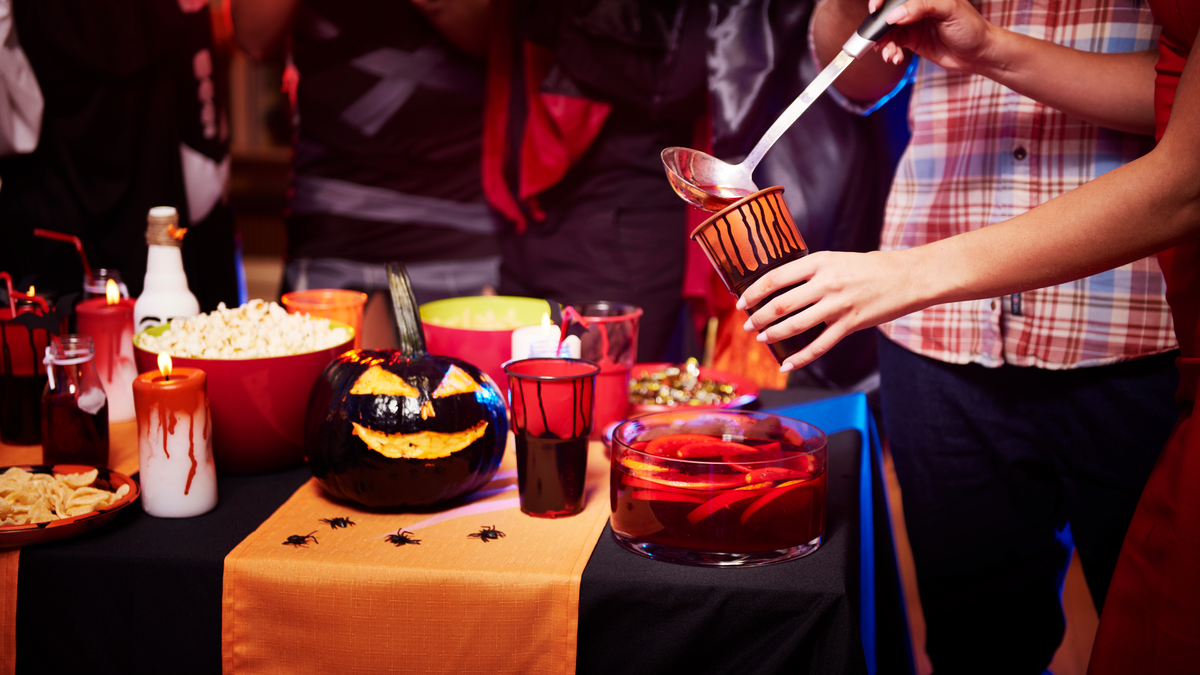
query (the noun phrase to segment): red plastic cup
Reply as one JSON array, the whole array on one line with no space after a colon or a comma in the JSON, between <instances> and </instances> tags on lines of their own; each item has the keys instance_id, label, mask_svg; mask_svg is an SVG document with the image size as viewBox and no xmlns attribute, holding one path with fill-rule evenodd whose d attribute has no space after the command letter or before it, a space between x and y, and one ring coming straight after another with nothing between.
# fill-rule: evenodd
<instances>
[{"instance_id":1,"label":"red plastic cup","mask_svg":"<svg viewBox=\"0 0 1200 675\"><path fill-rule=\"evenodd\" d=\"M581 358L594 362L601 368L596 383L596 398L592 439L599 439L607 427L626 418L630 410L629 382L632 368L637 360L638 329L643 310L633 305L603 301L582 304L574 308L590 323L581 338Z\"/></svg>"},{"instance_id":2,"label":"red plastic cup","mask_svg":"<svg viewBox=\"0 0 1200 675\"><path fill-rule=\"evenodd\" d=\"M713 215L692 232L691 238L699 243L725 285L733 295L740 297L750 285L770 271L807 255L809 250L797 228L783 199L783 187L776 186L759 191L737 201ZM770 350L779 363L817 338L826 326L822 323L800 334L769 344ZM748 314L755 313L770 301L794 287L780 288L748 310ZM774 323L782 322L802 309L777 319Z\"/></svg>"},{"instance_id":3,"label":"red plastic cup","mask_svg":"<svg viewBox=\"0 0 1200 675\"><path fill-rule=\"evenodd\" d=\"M509 406L516 446L520 505L522 511L534 517L556 518L574 515L583 510L589 436L592 430L596 377L601 367L589 361L561 358L533 358L506 362L503 366L509 380Z\"/></svg>"},{"instance_id":4,"label":"red plastic cup","mask_svg":"<svg viewBox=\"0 0 1200 675\"><path fill-rule=\"evenodd\" d=\"M281 299L282 304L289 313L306 313L313 317L327 318L347 324L354 330L353 349L360 349L364 307L368 298L367 294L356 291L340 289L311 289L284 294Z\"/></svg>"}]
</instances>

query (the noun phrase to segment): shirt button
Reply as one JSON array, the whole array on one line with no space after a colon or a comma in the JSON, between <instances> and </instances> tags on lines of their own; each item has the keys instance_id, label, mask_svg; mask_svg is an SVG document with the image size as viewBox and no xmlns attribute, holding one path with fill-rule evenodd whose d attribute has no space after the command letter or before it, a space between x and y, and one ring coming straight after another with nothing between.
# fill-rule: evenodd
<instances>
[{"instance_id":1,"label":"shirt button","mask_svg":"<svg viewBox=\"0 0 1200 675\"><path fill-rule=\"evenodd\" d=\"M995 300L990 301L990 306L992 310L996 310L998 305L997 301Z\"/></svg>"},{"instance_id":2,"label":"shirt button","mask_svg":"<svg viewBox=\"0 0 1200 675\"><path fill-rule=\"evenodd\" d=\"M1019 146L1013 151L1013 156L1018 160L1023 160L1028 156L1027 150L1023 147Z\"/></svg>"}]
</instances>

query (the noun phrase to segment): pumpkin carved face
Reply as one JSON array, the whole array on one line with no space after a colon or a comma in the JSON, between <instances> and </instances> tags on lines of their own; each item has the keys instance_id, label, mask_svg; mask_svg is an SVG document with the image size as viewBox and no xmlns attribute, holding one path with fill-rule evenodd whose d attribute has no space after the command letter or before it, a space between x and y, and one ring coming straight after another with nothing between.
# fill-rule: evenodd
<instances>
[{"instance_id":1,"label":"pumpkin carved face","mask_svg":"<svg viewBox=\"0 0 1200 675\"><path fill-rule=\"evenodd\" d=\"M306 450L314 474L330 494L372 506L413 506L430 504L471 492L489 481L500 462L507 438L506 410L498 388L478 368L456 359L425 354L410 355L389 351L348 351L329 365L316 385L310 398Z\"/></svg>"}]
</instances>

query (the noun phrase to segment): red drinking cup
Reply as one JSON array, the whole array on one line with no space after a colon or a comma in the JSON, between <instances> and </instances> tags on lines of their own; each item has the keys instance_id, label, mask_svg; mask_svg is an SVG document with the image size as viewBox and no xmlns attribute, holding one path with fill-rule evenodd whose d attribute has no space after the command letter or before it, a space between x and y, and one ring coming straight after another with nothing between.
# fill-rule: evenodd
<instances>
[{"instance_id":1,"label":"red drinking cup","mask_svg":"<svg viewBox=\"0 0 1200 675\"><path fill-rule=\"evenodd\" d=\"M583 510L589 435L592 430L596 377L601 367L589 361L563 358L534 358L509 361L503 367L509 380L509 407L515 439L518 470L518 486L521 510L534 517L555 518L574 515Z\"/></svg>"},{"instance_id":2,"label":"red drinking cup","mask_svg":"<svg viewBox=\"0 0 1200 675\"><path fill-rule=\"evenodd\" d=\"M807 255L809 250L798 230L783 199L783 187L776 186L759 191L737 201L713 215L692 232L691 238L700 245L730 292L739 298L748 287L771 270ZM778 341L768 345L779 363L811 342L826 328L823 322L799 335ZM748 310L748 314L755 313L770 301L793 287L786 287L776 291ZM772 323L778 323L802 310L798 310Z\"/></svg>"}]
</instances>

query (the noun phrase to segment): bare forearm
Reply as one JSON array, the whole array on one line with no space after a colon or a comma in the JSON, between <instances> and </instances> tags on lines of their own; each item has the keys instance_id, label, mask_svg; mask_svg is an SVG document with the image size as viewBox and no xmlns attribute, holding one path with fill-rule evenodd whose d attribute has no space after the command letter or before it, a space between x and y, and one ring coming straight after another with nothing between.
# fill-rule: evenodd
<instances>
[{"instance_id":1,"label":"bare forearm","mask_svg":"<svg viewBox=\"0 0 1200 675\"><path fill-rule=\"evenodd\" d=\"M851 36L868 14L867 0L826 0L816 7L813 19L813 37L814 49L822 67L832 61L842 49L842 45ZM868 50L835 81L833 86L847 98L857 101L873 101L887 94L895 88L907 68L907 60L899 65L885 62L874 50Z\"/></svg>"},{"instance_id":2,"label":"bare forearm","mask_svg":"<svg viewBox=\"0 0 1200 675\"><path fill-rule=\"evenodd\" d=\"M1008 221L907 251L909 264L918 272L917 304L924 306L962 300L994 297L1062 283L1104 271L1171 247L1184 239L1200 236L1200 162L1195 154L1157 151Z\"/></svg>"},{"instance_id":3,"label":"bare forearm","mask_svg":"<svg viewBox=\"0 0 1200 675\"><path fill-rule=\"evenodd\" d=\"M976 65L974 71L1039 102L1091 123L1118 130L1149 135L1154 134L1153 93L1157 52L1153 50L1115 54L1096 53L1074 49L991 26L994 38L988 51Z\"/></svg>"},{"instance_id":4,"label":"bare forearm","mask_svg":"<svg viewBox=\"0 0 1200 675\"><path fill-rule=\"evenodd\" d=\"M274 54L282 48L290 28L299 0L233 0L231 10L235 37L240 47L252 57L260 60Z\"/></svg>"}]
</instances>

